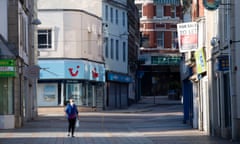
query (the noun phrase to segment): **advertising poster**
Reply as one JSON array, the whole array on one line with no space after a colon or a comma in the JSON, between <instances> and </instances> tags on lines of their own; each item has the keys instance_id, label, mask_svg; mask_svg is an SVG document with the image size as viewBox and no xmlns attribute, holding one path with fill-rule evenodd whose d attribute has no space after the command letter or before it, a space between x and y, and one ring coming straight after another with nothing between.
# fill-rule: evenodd
<instances>
[{"instance_id":1,"label":"advertising poster","mask_svg":"<svg viewBox=\"0 0 240 144\"><path fill-rule=\"evenodd\" d=\"M197 23L195 22L191 22L187 23L183 23L177 24L178 38L179 47L179 51L183 53L184 52L194 51L197 50L198 38L197 27Z\"/></svg>"}]
</instances>

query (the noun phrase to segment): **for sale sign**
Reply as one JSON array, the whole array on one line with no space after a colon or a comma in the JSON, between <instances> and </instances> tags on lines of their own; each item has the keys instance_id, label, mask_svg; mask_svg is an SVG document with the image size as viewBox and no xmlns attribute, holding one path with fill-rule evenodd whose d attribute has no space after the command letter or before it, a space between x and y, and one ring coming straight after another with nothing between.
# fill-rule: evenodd
<instances>
[{"instance_id":1,"label":"for sale sign","mask_svg":"<svg viewBox=\"0 0 240 144\"><path fill-rule=\"evenodd\" d=\"M191 22L187 23L183 23L177 24L178 35L179 51L182 52L194 51L197 50L198 38L197 27L197 23L195 22Z\"/></svg>"}]
</instances>

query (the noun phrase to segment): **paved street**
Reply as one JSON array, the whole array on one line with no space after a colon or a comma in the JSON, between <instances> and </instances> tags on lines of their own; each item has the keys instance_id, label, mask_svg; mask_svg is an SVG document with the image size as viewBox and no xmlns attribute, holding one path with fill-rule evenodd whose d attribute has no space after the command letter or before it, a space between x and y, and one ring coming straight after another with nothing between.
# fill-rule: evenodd
<instances>
[{"instance_id":1,"label":"paved street","mask_svg":"<svg viewBox=\"0 0 240 144\"><path fill-rule=\"evenodd\" d=\"M153 98L144 98L137 104L133 105L127 109L98 112L81 112L80 126L77 130L74 138L67 136L67 122L63 114L63 113L54 114L44 113L40 113L39 117L35 120L27 123L22 128L10 130L0 130L0 144L236 144L240 142L233 142L214 137L207 136L202 132L193 129L188 125L182 123L182 106L180 101L169 100L165 97L155 97L155 105Z\"/></svg>"}]
</instances>

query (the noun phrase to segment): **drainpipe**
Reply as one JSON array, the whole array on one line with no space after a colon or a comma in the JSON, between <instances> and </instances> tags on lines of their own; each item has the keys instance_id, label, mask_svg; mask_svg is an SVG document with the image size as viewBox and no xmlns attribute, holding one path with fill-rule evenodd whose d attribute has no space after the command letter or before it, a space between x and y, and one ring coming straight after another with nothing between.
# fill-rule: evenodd
<instances>
[{"instance_id":1,"label":"drainpipe","mask_svg":"<svg viewBox=\"0 0 240 144\"><path fill-rule=\"evenodd\" d=\"M231 133L232 140L236 140L236 126L235 122L236 114L236 103L235 105L236 99L236 94L234 93L235 89L234 91L235 86L233 82L233 70L232 72L233 66L233 60L232 62L233 52L232 54L233 49L231 47L231 42L230 44L231 36L231 11L230 13L231 7L231 0L228 0L227 3L226 10L227 8L227 23L228 29L227 36L227 40L229 59L229 78L230 90L231 106L231 121L232 125L231 129L232 135Z\"/></svg>"}]
</instances>

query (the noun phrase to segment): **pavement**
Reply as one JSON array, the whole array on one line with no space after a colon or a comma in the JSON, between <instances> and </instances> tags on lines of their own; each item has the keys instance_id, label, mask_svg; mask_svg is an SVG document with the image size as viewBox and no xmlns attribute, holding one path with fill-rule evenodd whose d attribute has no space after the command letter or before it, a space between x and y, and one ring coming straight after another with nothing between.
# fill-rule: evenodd
<instances>
[{"instance_id":1,"label":"pavement","mask_svg":"<svg viewBox=\"0 0 240 144\"><path fill-rule=\"evenodd\" d=\"M73 138L67 136L67 120L63 113L50 113L47 111L40 113L37 119L25 123L22 128L14 129L0 130L0 144L239 144L240 142L235 142L217 137L208 136L205 132L194 129L189 125L182 122L183 118L181 101L175 100L168 100L168 98L163 96L159 97L144 97L136 104L131 105L128 109L110 110L99 112L81 112L80 117L80 127L76 128L75 137Z\"/></svg>"}]
</instances>

